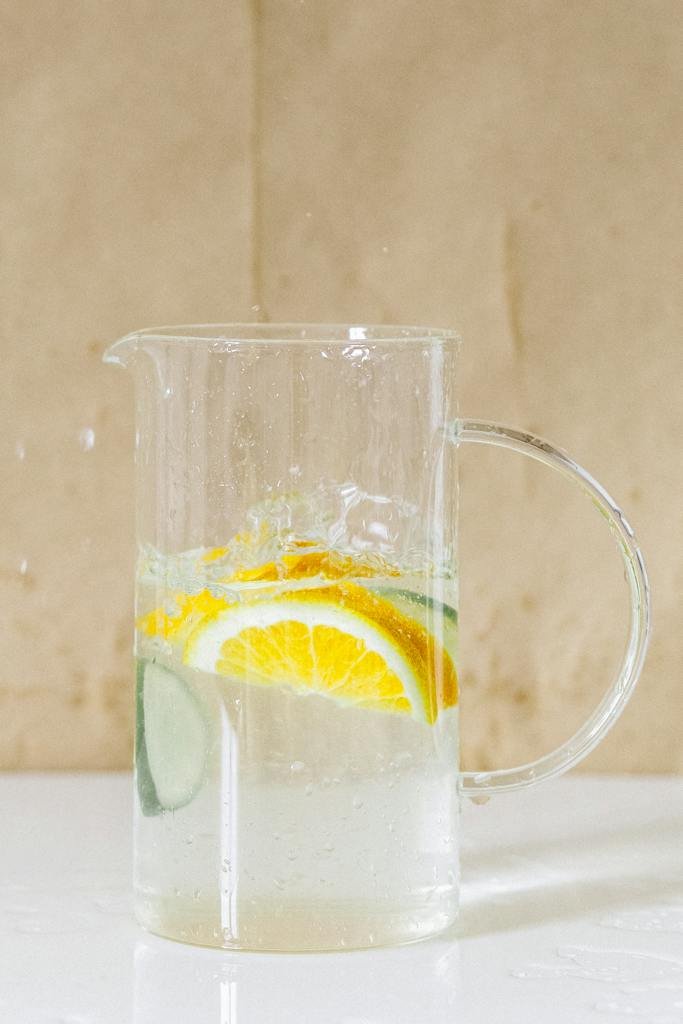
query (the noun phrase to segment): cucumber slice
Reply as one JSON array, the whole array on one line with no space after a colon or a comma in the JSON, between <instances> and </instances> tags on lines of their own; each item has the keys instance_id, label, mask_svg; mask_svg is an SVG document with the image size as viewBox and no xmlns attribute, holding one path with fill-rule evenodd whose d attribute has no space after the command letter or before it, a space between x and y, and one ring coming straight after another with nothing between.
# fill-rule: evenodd
<instances>
[{"instance_id":1,"label":"cucumber slice","mask_svg":"<svg viewBox=\"0 0 683 1024\"><path fill-rule=\"evenodd\" d=\"M388 599L407 607L418 605L433 613L443 616L449 625L457 626L457 611L452 607L435 599L428 595L404 589L383 587L375 591Z\"/></svg>"},{"instance_id":2,"label":"cucumber slice","mask_svg":"<svg viewBox=\"0 0 683 1024\"><path fill-rule=\"evenodd\" d=\"M155 662L141 662L138 669L138 690L137 699L138 725L136 733L136 763L139 795L143 813L150 815L180 808L190 802L202 784L206 768L208 740L207 723L197 702L184 682L172 672Z\"/></svg>"},{"instance_id":3,"label":"cucumber slice","mask_svg":"<svg viewBox=\"0 0 683 1024\"><path fill-rule=\"evenodd\" d=\"M415 618L431 632L435 620L441 620L441 627L443 631L443 639L452 656L457 647L458 614L454 608L427 595L404 589L383 587L375 589L377 593L386 598L405 614L410 617Z\"/></svg>"},{"instance_id":4,"label":"cucumber slice","mask_svg":"<svg viewBox=\"0 0 683 1024\"><path fill-rule=\"evenodd\" d=\"M135 771L138 796L142 811L145 816L153 816L161 813L163 809L160 805L148 763L145 739L145 730L143 696L144 688L144 676L147 662L138 659L136 677L136 718L135 741Z\"/></svg>"}]
</instances>

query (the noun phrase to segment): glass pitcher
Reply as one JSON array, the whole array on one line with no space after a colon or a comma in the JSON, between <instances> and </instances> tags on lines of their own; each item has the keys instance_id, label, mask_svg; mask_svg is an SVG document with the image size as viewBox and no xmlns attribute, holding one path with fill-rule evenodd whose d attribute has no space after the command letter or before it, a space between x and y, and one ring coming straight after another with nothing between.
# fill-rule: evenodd
<instances>
[{"instance_id":1,"label":"glass pitcher","mask_svg":"<svg viewBox=\"0 0 683 1024\"><path fill-rule=\"evenodd\" d=\"M460 797L516 789L559 774L581 760L601 740L628 700L641 668L648 636L649 602L645 569L630 526L606 492L564 453L524 432L457 417L457 335L451 331L414 327L259 325L182 326L134 332L111 346L104 359L134 369L137 401L136 459L138 557L136 595L135 889L137 918L150 932L201 945L264 950L326 950L406 943L451 927L458 912L458 807ZM615 681L592 716L566 744L532 763L484 774L458 773L457 456L462 443L493 444L524 453L579 483L607 521L623 559L632 602L628 644Z\"/></svg>"}]
</instances>

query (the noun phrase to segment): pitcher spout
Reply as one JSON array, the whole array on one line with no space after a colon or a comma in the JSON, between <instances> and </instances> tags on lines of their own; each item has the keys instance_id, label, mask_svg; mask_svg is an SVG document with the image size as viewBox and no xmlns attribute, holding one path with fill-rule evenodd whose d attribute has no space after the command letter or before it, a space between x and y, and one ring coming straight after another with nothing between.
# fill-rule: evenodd
<instances>
[{"instance_id":1,"label":"pitcher spout","mask_svg":"<svg viewBox=\"0 0 683 1024\"><path fill-rule=\"evenodd\" d=\"M120 366L127 369L130 368L132 361L139 350L141 336L139 332L131 332L112 343L105 351L102 357L104 363Z\"/></svg>"}]
</instances>

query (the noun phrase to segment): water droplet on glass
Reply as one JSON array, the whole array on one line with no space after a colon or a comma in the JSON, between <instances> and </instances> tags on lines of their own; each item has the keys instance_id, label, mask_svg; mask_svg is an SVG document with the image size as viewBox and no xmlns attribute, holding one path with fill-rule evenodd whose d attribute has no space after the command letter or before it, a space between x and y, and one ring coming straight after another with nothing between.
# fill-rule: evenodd
<instances>
[{"instance_id":1,"label":"water droplet on glass","mask_svg":"<svg viewBox=\"0 0 683 1024\"><path fill-rule=\"evenodd\" d=\"M94 448L95 442L95 431L90 427L85 427L79 432L78 439L80 449L84 452L90 451Z\"/></svg>"},{"instance_id":2,"label":"water droplet on glass","mask_svg":"<svg viewBox=\"0 0 683 1024\"><path fill-rule=\"evenodd\" d=\"M28 561L24 558L21 562L19 567L19 571L21 575L26 575L28 568Z\"/></svg>"},{"instance_id":3,"label":"water droplet on glass","mask_svg":"<svg viewBox=\"0 0 683 1024\"><path fill-rule=\"evenodd\" d=\"M356 795L353 799L352 804L355 809L359 809L363 807L363 801L360 797Z\"/></svg>"},{"instance_id":4,"label":"water droplet on glass","mask_svg":"<svg viewBox=\"0 0 683 1024\"><path fill-rule=\"evenodd\" d=\"M354 345L343 348L343 356L356 365L361 365L367 361L370 357L370 352L369 348L365 346Z\"/></svg>"},{"instance_id":5,"label":"water droplet on glass","mask_svg":"<svg viewBox=\"0 0 683 1024\"><path fill-rule=\"evenodd\" d=\"M22 441L17 440L15 444L15 450L16 458L20 461L24 461L26 457L26 450L24 445Z\"/></svg>"},{"instance_id":6,"label":"water droplet on glass","mask_svg":"<svg viewBox=\"0 0 683 1024\"><path fill-rule=\"evenodd\" d=\"M305 766L305 763L297 760L291 763L290 768L291 773L298 773L304 770Z\"/></svg>"},{"instance_id":7,"label":"water droplet on glass","mask_svg":"<svg viewBox=\"0 0 683 1024\"><path fill-rule=\"evenodd\" d=\"M305 789L305 795L309 796L313 793L314 787L313 783L309 782L306 786Z\"/></svg>"},{"instance_id":8,"label":"water droplet on glass","mask_svg":"<svg viewBox=\"0 0 683 1024\"><path fill-rule=\"evenodd\" d=\"M255 304L251 306L251 311L254 312L260 312L261 308L260 304Z\"/></svg>"}]
</instances>

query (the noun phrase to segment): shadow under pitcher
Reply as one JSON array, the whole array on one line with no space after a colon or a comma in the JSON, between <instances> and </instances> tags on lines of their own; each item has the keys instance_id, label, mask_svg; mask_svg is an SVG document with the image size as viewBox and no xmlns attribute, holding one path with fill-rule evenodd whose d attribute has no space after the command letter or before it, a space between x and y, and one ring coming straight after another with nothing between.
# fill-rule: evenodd
<instances>
[{"instance_id":1,"label":"shadow under pitcher","mask_svg":"<svg viewBox=\"0 0 683 1024\"><path fill-rule=\"evenodd\" d=\"M104 359L133 369L136 387L137 537L136 617L135 872L136 914L145 929L186 942L239 950L332 950L399 944L433 935L451 926L458 913L459 797L519 788L559 774L581 760L602 738L626 704L642 666L649 629L649 597L643 562L630 527L606 491L564 453L525 432L457 417L457 335L451 331L417 327L260 325L184 326L136 331L112 345ZM603 515L623 558L632 602L624 662L598 708L566 744L532 763L486 774L458 773L457 456L461 444L494 444L531 456L575 481Z\"/></svg>"}]
</instances>

